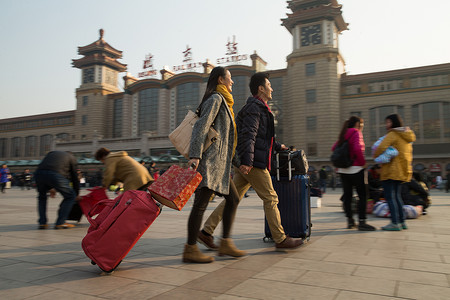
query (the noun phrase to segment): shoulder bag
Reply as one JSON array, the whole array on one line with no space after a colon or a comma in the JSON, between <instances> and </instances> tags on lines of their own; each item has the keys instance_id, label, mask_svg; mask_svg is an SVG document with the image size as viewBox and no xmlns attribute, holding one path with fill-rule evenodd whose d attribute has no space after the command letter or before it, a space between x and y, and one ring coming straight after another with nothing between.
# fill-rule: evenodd
<instances>
[{"instance_id":1,"label":"shoulder bag","mask_svg":"<svg viewBox=\"0 0 450 300\"><path fill-rule=\"evenodd\" d=\"M168 137L179 153L185 157L185 158L189 159L189 155L190 145L192 135L193 127L199 118L199 114L200 106L195 113L189 110L184 119L176 129L170 133ZM217 131L211 126L209 129L207 136L204 143L203 152L204 152L210 147L212 143L216 141L219 135Z\"/></svg>"}]
</instances>

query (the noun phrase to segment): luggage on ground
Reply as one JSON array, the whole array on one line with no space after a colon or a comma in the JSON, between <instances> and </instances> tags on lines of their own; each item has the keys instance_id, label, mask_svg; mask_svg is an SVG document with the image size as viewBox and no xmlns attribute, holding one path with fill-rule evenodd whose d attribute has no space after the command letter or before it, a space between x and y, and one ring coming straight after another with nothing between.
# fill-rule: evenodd
<instances>
[{"instance_id":1,"label":"luggage on ground","mask_svg":"<svg viewBox=\"0 0 450 300\"><path fill-rule=\"evenodd\" d=\"M277 180L280 180L281 177L288 177L288 180L291 180L291 177L295 175L305 175L307 172L309 167L305 152L301 150L292 151L288 150L276 152L275 151L271 166L271 176L277 176Z\"/></svg>"},{"instance_id":2,"label":"luggage on ground","mask_svg":"<svg viewBox=\"0 0 450 300\"><path fill-rule=\"evenodd\" d=\"M82 196L82 200L75 202L67 219L67 220L71 220L79 222L83 214L87 216L89 212L96 203L102 200L108 199L108 195L103 187L95 187L87 190L91 192L86 195Z\"/></svg>"},{"instance_id":3,"label":"luggage on ground","mask_svg":"<svg viewBox=\"0 0 450 300\"><path fill-rule=\"evenodd\" d=\"M108 272L112 272L119 264L158 216L161 210L159 205L147 191L128 190L113 200L102 200L95 205L88 214L87 218L91 225L86 236L82 239L82 247L86 255L92 260L92 264L97 264L101 270ZM97 218L92 218L97 214Z\"/></svg>"},{"instance_id":4,"label":"luggage on ground","mask_svg":"<svg viewBox=\"0 0 450 300\"><path fill-rule=\"evenodd\" d=\"M276 176L272 176L272 182L279 199L278 208L280 212L281 219L281 223L286 234L293 238L298 238L309 239L312 225L311 220L310 184L308 175L295 175L290 178L292 179L281 177L279 181ZM272 237L267 221L265 220L265 240Z\"/></svg>"}]
</instances>

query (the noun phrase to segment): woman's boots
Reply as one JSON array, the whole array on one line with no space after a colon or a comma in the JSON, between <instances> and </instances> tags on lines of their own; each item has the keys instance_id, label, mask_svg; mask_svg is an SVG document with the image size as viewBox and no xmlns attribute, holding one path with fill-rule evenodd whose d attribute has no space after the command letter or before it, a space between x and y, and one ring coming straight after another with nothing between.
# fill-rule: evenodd
<instances>
[{"instance_id":1,"label":"woman's boots","mask_svg":"<svg viewBox=\"0 0 450 300\"><path fill-rule=\"evenodd\" d=\"M214 257L203 254L199 249L197 245L190 245L186 244L184 250L183 255L183 259L182 257L183 262L194 263L209 263L214 261ZM222 239L218 251L218 256L222 256L226 255L234 257L240 257L248 254L244 251L238 249L230 238L225 238L227 239Z\"/></svg>"},{"instance_id":2,"label":"woman's boots","mask_svg":"<svg viewBox=\"0 0 450 300\"><path fill-rule=\"evenodd\" d=\"M186 244L184 249L183 258L183 262L196 263L210 263L214 261L214 257L205 255L200 251L197 245L198 244L190 245Z\"/></svg>"},{"instance_id":3,"label":"woman's boots","mask_svg":"<svg viewBox=\"0 0 450 300\"><path fill-rule=\"evenodd\" d=\"M223 239L222 237L221 242L218 251L218 256L222 256L226 255L234 257L239 257L243 256L247 254L245 251L241 250L238 249L234 244L231 238L229 238Z\"/></svg>"}]
</instances>

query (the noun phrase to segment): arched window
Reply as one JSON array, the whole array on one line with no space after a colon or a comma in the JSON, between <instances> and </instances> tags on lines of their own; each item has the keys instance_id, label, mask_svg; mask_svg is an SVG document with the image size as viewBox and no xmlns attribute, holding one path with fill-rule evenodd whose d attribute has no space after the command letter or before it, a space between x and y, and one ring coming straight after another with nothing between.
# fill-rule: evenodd
<instances>
[{"instance_id":1,"label":"arched window","mask_svg":"<svg viewBox=\"0 0 450 300\"><path fill-rule=\"evenodd\" d=\"M113 116L113 138L123 137L122 136L123 114L123 99L115 99L114 101Z\"/></svg>"},{"instance_id":2,"label":"arched window","mask_svg":"<svg viewBox=\"0 0 450 300\"><path fill-rule=\"evenodd\" d=\"M250 91L248 85L248 77L246 76L232 76L232 81L233 79L234 83L232 87L233 91L232 93L234 101L234 103L233 110L236 112L240 111L240 110L245 104L247 100L250 95Z\"/></svg>"},{"instance_id":3,"label":"arched window","mask_svg":"<svg viewBox=\"0 0 450 300\"><path fill-rule=\"evenodd\" d=\"M145 131L157 131L158 127L159 95L159 88L149 88L151 89L146 89L139 92L139 109L138 134L141 135Z\"/></svg>"},{"instance_id":4,"label":"arched window","mask_svg":"<svg viewBox=\"0 0 450 300\"><path fill-rule=\"evenodd\" d=\"M412 122L411 126L415 133L418 140L434 141L439 142L446 138L450 138L450 102L428 102L417 104L412 106Z\"/></svg>"},{"instance_id":5,"label":"arched window","mask_svg":"<svg viewBox=\"0 0 450 300\"><path fill-rule=\"evenodd\" d=\"M20 157L21 155L21 137L15 137L11 139L11 156L14 157Z\"/></svg>"},{"instance_id":6,"label":"arched window","mask_svg":"<svg viewBox=\"0 0 450 300\"><path fill-rule=\"evenodd\" d=\"M43 156L47 154L51 149L52 144L53 140L53 136L49 134L45 135L42 135L40 138L40 155Z\"/></svg>"},{"instance_id":7,"label":"arched window","mask_svg":"<svg viewBox=\"0 0 450 300\"><path fill-rule=\"evenodd\" d=\"M199 90L199 82L193 82L181 84L177 86L177 91L176 114L176 127L181 123L185 116L189 109L190 110L195 111L199 104L200 99Z\"/></svg>"},{"instance_id":8,"label":"arched window","mask_svg":"<svg viewBox=\"0 0 450 300\"><path fill-rule=\"evenodd\" d=\"M378 138L386 134L385 125L385 119L388 115L396 113L399 114L404 119L404 110L403 106L390 105L388 106L382 106L369 109L369 124L366 124L366 127L369 127L369 137L371 142L375 142Z\"/></svg>"},{"instance_id":9,"label":"arched window","mask_svg":"<svg viewBox=\"0 0 450 300\"><path fill-rule=\"evenodd\" d=\"M0 138L0 158L4 158L6 157L7 145L7 140L9 139L5 138Z\"/></svg>"},{"instance_id":10,"label":"arched window","mask_svg":"<svg viewBox=\"0 0 450 300\"><path fill-rule=\"evenodd\" d=\"M25 156L31 157L36 156L37 156L37 137L35 136L29 136L25 138Z\"/></svg>"}]
</instances>

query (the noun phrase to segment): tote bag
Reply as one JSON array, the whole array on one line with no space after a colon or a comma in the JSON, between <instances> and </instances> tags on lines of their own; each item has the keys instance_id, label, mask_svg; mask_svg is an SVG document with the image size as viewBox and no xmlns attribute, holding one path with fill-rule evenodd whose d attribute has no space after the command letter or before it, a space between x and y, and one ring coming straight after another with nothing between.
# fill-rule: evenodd
<instances>
[{"instance_id":1,"label":"tote bag","mask_svg":"<svg viewBox=\"0 0 450 300\"><path fill-rule=\"evenodd\" d=\"M197 114L189 110L183 121L181 123L174 131L169 134L169 138L172 143L180 154L189 160L189 152L191 139L192 135L193 127L199 118ZM214 128L210 127L206 138L204 143L203 152L207 150L212 143L216 141L219 134Z\"/></svg>"}]
</instances>

